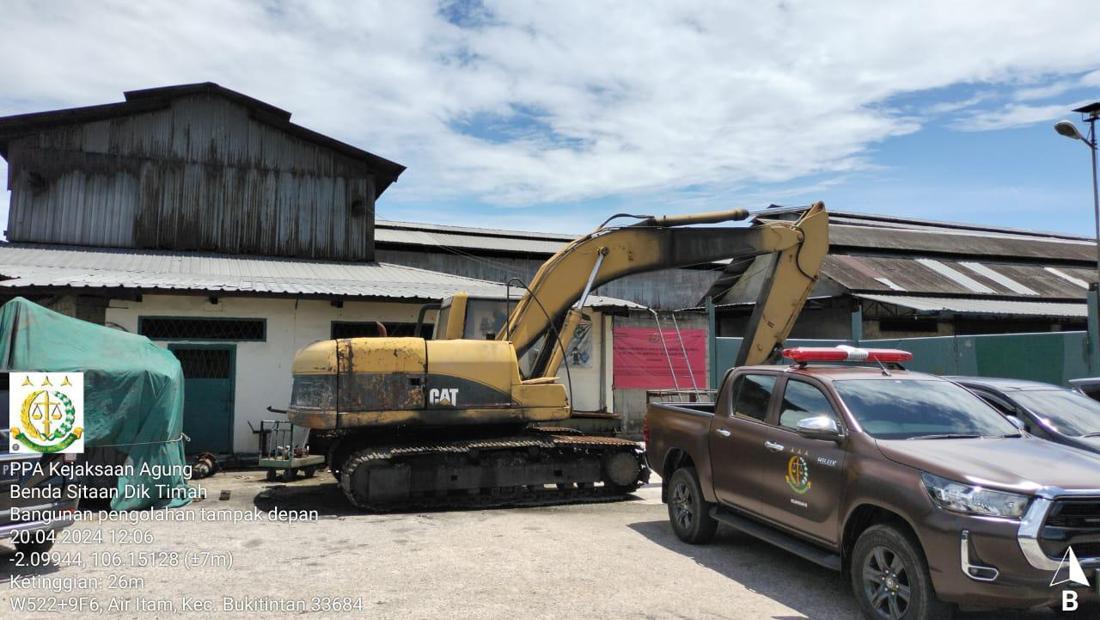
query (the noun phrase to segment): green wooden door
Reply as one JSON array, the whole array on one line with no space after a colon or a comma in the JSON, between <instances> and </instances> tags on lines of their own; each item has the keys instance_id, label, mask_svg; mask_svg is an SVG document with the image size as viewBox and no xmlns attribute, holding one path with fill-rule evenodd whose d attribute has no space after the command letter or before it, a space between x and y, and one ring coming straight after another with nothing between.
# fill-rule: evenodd
<instances>
[{"instance_id":1,"label":"green wooden door","mask_svg":"<svg viewBox=\"0 0 1100 620\"><path fill-rule=\"evenodd\" d=\"M184 411L183 432L191 438L185 445L187 453L211 452L216 453L231 453L233 445L232 435L234 402L235 345L208 345L172 344L168 348L179 358L184 374Z\"/></svg>"}]
</instances>

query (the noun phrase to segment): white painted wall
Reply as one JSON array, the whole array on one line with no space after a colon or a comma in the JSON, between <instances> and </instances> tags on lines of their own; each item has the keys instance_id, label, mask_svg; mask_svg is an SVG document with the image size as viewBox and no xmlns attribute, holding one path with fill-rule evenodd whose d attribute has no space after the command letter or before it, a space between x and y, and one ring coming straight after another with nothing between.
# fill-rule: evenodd
<instances>
[{"instance_id":1,"label":"white painted wall","mask_svg":"<svg viewBox=\"0 0 1100 620\"><path fill-rule=\"evenodd\" d=\"M178 295L145 295L141 302L112 300L106 311L106 321L137 334L139 316L226 318L261 318L267 321L266 342L236 342L236 357L233 436L234 451L241 453L256 453L256 440L248 425L249 420L256 426L261 419L278 417L266 411L267 405L283 409L289 403L292 383L291 367L295 352L310 343L330 338L332 321L416 322L420 303L366 302L345 301L342 308L333 307L328 301L269 298L220 298L218 304L211 304L205 297ZM603 328L593 330L593 363L591 368L571 368L575 409L594 411L611 407L611 321L594 312L595 324ZM599 356L603 352L605 380L600 382L601 366ZM157 342L166 348L170 342L188 342L183 340ZM565 384L564 368L559 374ZM601 384L605 390L601 398Z\"/></svg>"},{"instance_id":2,"label":"white painted wall","mask_svg":"<svg viewBox=\"0 0 1100 620\"><path fill-rule=\"evenodd\" d=\"M251 420L255 426L261 419L277 417L265 410L268 405L282 409L289 403L292 383L291 366L296 351L313 342L329 338L331 333L330 323L335 320L415 322L420 303L345 302L342 308L333 307L328 301L267 298L220 298L218 304L211 304L205 297L187 296L145 295L141 302L112 300L106 312L106 320L136 334L139 316L203 317L208 318L262 318L267 320L266 342L236 342L235 417L233 428L233 447L236 452L256 453L256 440L247 423ZM170 342L157 342L166 347Z\"/></svg>"}]
</instances>

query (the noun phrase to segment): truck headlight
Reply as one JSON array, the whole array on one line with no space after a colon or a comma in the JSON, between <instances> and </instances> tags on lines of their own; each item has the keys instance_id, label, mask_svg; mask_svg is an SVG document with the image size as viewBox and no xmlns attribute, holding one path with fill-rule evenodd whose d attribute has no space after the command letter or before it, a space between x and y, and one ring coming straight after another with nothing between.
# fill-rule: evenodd
<instances>
[{"instance_id":1,"label":"truck headlight","mask_svg":"<svg viewBox=\"0 0 1100 620\"><path fill-rule=\"evenodd\" d=\"M922 473L922 481L934 504L943 509L966 514L1012 518L1018 519L1024 514L1031 498L1025 495L992 490L947 479L927 473Z\"/></svg>"}]
</instances>

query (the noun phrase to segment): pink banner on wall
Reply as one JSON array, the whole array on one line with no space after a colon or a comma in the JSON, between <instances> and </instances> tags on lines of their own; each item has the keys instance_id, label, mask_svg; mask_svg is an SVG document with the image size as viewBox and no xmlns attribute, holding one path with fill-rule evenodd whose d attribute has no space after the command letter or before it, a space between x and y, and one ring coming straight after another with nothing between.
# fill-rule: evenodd
<instances>
[{"instance_id":1,"label":"pink banner on wall","mask_svg":"<svg viewBox=\"0 0 1100 620\"><path fill-rule=\"evenodd\" d=\"M614 353L613 360L613 387L618 388L666 389L677 387L684 389L692 389L692 373L698 388L705 388L707 383L706 362L706 331L702 329L682 329L683 348L675 330L665 329L660 333L657 328L617 327L613 330ZM667 356L661 341L662 335L668 352ZM675 373L675 380L669 366L669 358Z\"/></svg>"}]
</instances>

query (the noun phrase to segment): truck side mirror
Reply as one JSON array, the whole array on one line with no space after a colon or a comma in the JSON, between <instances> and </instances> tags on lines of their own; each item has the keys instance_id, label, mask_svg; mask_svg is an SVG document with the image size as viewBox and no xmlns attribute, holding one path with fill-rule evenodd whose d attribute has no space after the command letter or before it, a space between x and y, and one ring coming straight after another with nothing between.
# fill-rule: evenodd
<instances>
[{"instance_id":1,"label":"truck side mirror","mask_svg":"<svg viewBox=\"0 0 1100 620\"><path fill-rule=\"evenodd\" d=\"M832 440L837 440L841 438L841 433L836 421L832 416L826 415L819 415L805 418L799 421L796 426L796 432L800 435L811 439Z\"/></svg>"}]
</instances>

